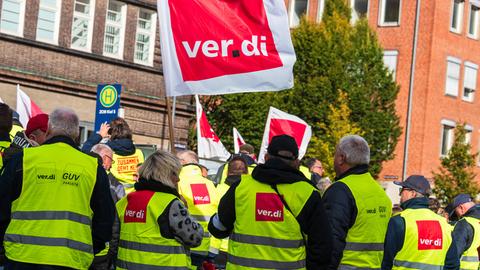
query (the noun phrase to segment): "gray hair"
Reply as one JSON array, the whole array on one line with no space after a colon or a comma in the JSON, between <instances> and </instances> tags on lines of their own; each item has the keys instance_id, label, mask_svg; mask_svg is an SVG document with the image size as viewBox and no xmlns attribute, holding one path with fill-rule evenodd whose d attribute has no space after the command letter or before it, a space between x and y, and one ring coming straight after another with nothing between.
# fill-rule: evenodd
<instances>
[{"instance_id":1,"label":"gray hair","mask_svg":"<svg viewBox=\"0 0 480 270\"><path fill-rule=\"evenodd\" d=\"M68 108L57 108L51 113L49 117L48 128L50 136L51 137L59 135L63 135L69 137L74 140L77 140L79 133L79 121L78 117L74 111Z\"/></svg>"},{"instance_id":2,"label":"gray hair","mask_svg":"<svg viewBox=\"0 0 480 270\"><path fill-rule=\"evenodd\" d=\"M93 152L103 157L104 154L111 153L113 154L113 151L108 145L104 144L97 144L92 147L91 152Z\"/></svg>"},{"instance_id":3,"label":"gray hair","mask_svg":"<svg viewBox=\"0 0 480 270\"><path fill-rule=\"evenodd\" d=\"M177 157L183 165L194 163L192 164L197 164L199 163L199 159L197 154L194 152L190 150L184 150L177 152Z\"/></svg>"},{"instance_id":4,"label":"gray hair","mask_svg":"<svg viewBox=\"0 0 480 270\"><path fill-rule=\"evenodd\" d=\"M370 150L367 141L362 137L358 135L348 135L341 138L338 144L336 151L345 156L345 161L348 165L353 166L360 165L369 164L370 160Z\"/></svg>"},{"instance_id":5,"label":"gray hair","mask_svg":"<svg viewBox=\"0 0 480 270\"><path fill-rule=\"evenodd\" d=\"M139 170L139 176L147 180L157 181L176 189L175 185L170 178L173 176L178 176L182 166L178 158L172 154L168 152L162 150L158 150L148 157L145 161L141 166Z\"/></svg>"}]
</instances>

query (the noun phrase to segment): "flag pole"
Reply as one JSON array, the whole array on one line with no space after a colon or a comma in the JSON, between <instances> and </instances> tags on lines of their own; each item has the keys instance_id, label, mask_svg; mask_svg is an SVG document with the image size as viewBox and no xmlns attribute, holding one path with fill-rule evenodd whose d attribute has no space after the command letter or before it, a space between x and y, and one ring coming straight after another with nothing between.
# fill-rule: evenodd
<instances>
[{"instance_id":1,"label":"flag pole","mask_svg":"<svg viewBox=\"0 0 480 270\"><path fill-rule=\"evenodd\" d=\"M166 96L167 117L168 119L169 138L170 144L170 152L174 154L176 154L175 145L174 131L172 115L172 111L170 103L170 100L168 96Z\"/></svg>"}]
</instances>

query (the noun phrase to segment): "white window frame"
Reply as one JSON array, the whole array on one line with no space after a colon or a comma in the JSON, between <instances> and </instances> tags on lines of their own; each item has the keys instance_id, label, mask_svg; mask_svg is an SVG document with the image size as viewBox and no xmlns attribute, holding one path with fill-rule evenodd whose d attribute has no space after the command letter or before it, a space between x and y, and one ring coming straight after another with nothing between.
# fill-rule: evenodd
<instances>
[{"instance_id":1,"label":"white window frame","mask_svg":"<svg viewBox=\"0 0 480 270\"><path fill-rule=\"evenodd\" d=\"M476 0L470 0L469 9L468 27L467 32L467 37L474 39L478 39L479 24L480 12L480 1ZM471 30L470 24L471 26L472 15L475 8L475 16L473 26L474 24L474 30L472 35L471 32L470 34Z\"/></svg>"},{"instance_id":2,"label":"white window frame","mask_svg":"<svg viewBox=\"0 0 480 270\"><path fill-rule=\"evenodd\" d=\"M457 97L458 95L460 82L461 64L461 60L457 58L449 56L447 58L446 73L445 79L446 77L445 84L445 95L450 96ZM459 81L457 83L456 91L455 93L451 92L448 91L451 89L448 89L448 83L449 75L448 77L449 71L449 62L452 63L457 64L459 68L458 71L458 78L455 80Z\"/></svg>"},{"instance_id":3,"label":"white window frame","mask_svg":"<svg viewBox=\"0 0 480 270\"><path fill-rule=\"evenodd\" d=\"M351 16L351 23L354 24L360 17L356 14L354 6L355 2L355 0L350 0ZM365 15L368 18L370 10L370 8L371 0L367 0L367 11Z\"/></svg>"},{"instance_id":4,"label":"white window frame","mask_svg":"<svg viewBox=\"0 0 480 270\"><path fill-rule=\"evenodd\" d=\"M322 21L325 5L325 0L318 0L317 11L316 22L320 23Z\"/></svg>"},{"instance_id":5,"label":"white window frame","mask_svg":"<svg viewBox=\"0 0 480 270\"><path fill-rule=\"evenodd\" d=\"M462 32L463 17L464 13L465 0L452 0L450 16L450 25L449 27L451 32L459 34ZM457 21L456 22L457 28L453 28L452 26L453 14L455 2L461 2L461 4L459 8L459 12L457 17Z\"/></svg>"},{"instance_id":6,"label":"white window frame","mask_svg":"<svg viewBox=\"0 0 480 270\"><path fill-rule=\"evenodd\" d=\"M37 19L36 40L39 41L58 45L59 28L60 26L61 12L62 0L57 0L55 9L53 9L47 6L48 7L42 7L41 2L41 0L39 2L39 13L41 8L46 9L50 11L54 11L55 13L54 33L54 37L53 40L43 39L38 37L38 25L39 15Z\"/></svg>"},{"instance_id":7,"label":"white window frame","mask_svg":"<svg viewBox=\"0 0 480 270\"><path fill-rule=\"evenodd\" d=\"M476 90L477 81L478 77L478 70L479 66L477 64L467 61L464 64L464 74L462 88L462 100L469 102L473 102ZM467 69L471 69L475 70L475 74L474 85L476 87L470 90L473 90L468 97L465 97L465 91L466 87L465 85L466 79Z\"/></svg>"},{"instance_id":8,"label":"white window frame","mask_svg":"<svg viewBox=\"0 0 480 270\"><path fill-rule=\"evenodd\" d=\"M134 55L134 63L136 63L146 65L153 66L154 54L156 35L156 25L157 13L156 12L145 9L139 9L138 12L137 21L137 25L135 38ZM150 41L149 48L149 52L148 61L142 61L136 58L137 48L136 50L137 36L140 33L145 34L150 36L149 43ZM140 18L140 12L145 12L150 14L151 22L151 28L149 31L142 29L138 27L138 21Z\"/></svg>"},{"instance_id":9,"label":"white window frame","mask_svg":"<svg viewBox=\"0 0 480 270\"><path fill-rule=\"evenodd\" d=\"M440 146L440 156L445 158L448 154L454 142L454 136L455 136L454 132L456 125L455 121L443 119L441 121ZM444 131L446 126L450 128L449 130L447 146L446 152L444 155L443 151L443 149L444 141L443 143L444 135L443 137Z\"/></svg>"},{"instance_id":10,"label":"white window frame","mask_svg":"<svg viewBox=\"0 0 480 270\"><path fill-rule=\"evenodd\" d=\"M392 74L393 79L396 80L396 75L398 63L398 50L385 50L383 53L383 58L384 64L389 70ZM386 55L388 57L395 57L395 65L393 68L393 69L385 64L385 59Z\"/></svg>"},{"instance_id":11,"label":"white window frame","mask_svg":"<svg viewBox=\"0 0 480 270\"><path fill-rule=\"evenodd\" d=\"M295 11L295 4L297 0L290 0L289 7L289 24L290 28L294 28L298 27L299 24L295 24L294 25L293 18ZM310 7L310 1L312 0L306 0L307 2L307 6L305 11L305 15L309 16L308 15L308 14ZM300 16L299 18L299 22L300 24Z\"/></svg>"},{"instance_id":12,"label":"white window frame","mask_svg":"<svg viewBox=\"0 0 480 270\"><path fill-rule=\"evenodd\" d=\"M467 144L471 144L472 140L473 130L474 130L472 125L466 124L464 128L465 128L466 133L465 134L465 143Z\"/></svg>"},{"instance_id":13,"label":"white window frame","mask_svg":"<svg viewBox=\"0 0 480 270\"><path fill-rule=\"evenodd\" d=\"M71 35L70 39L71 45L70 47L74 49L82 51L91 52L91 48L93 36L94 16L96 11L95 4L95 0L89 0L90 11L88 15L86 15L82 13L77 13L75 10L76 0L75 0L73 4L73 15L72 20ZM88 46L84 47L75 46L73 42L73 24L75 17L86 19L90 22L88 23L87 36L87 45Z\"/></svg>"},{"instance_id":14,"label":"white window frame","mask_svg":"<svg viewBox=\"0 0 480 270\"><path fill-rule=\"evenodd\" d=\"M381 26L385 27L400 26L401 16L402 12L402 0L399 0L399 7L398 22L385 22L386 5L386 1L389 1L387 0L380 0L379 12L380 12L379 16L378 17L378 25Z\"/></svg>"},{"instance_id":15,"label":"white window frame","mask_svg":"<svg viewBox=\"0 0 480 270\"><path fill-rule=\"evenodd\" d=\"M20 3L19 19L18 26L18 31L14 32L2 29L1 25L3 20L3 14L4 6L3 4L0 13L0 32L2 33L23 37L24 28L25 14L25 10L26 0L11 0L11 1Z\"/></svg>"},{"instance_id":16,"label":"white window frame","mask_svg":"<svg viewBox=\"0 0 480 270\"><path fill-rule=\"evenodd\" d=\"M108 0L107 2L106 17L105 22L104 39L103 48L102 48L104 57L105 56L110 57L122 60L123 58L124 48L125 32L126 26L127 4L124 2L113 0ZM106 31L108 26L119 27L120 27L120 32L118 53L117 54L113 54L105 51L106 37L105 39ZM122 5L121 6L121 20L119 23L115 23L108 21L108 11L109 13L108 7L111 1L112 2Z\"/></svg>"}]
</instances>

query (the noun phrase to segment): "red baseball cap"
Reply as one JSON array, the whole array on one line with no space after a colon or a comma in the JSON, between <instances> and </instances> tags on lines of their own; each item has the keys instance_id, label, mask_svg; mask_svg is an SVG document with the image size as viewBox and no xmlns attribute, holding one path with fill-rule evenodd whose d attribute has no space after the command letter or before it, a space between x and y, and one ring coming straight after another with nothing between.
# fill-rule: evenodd
<instances>
[{"instance_id":1,"label":"red baseball cap","mask_svg":"<svg viewBox=\"0 0 480 270\"><path fill-rule=\"evenodd\" d=\"M25 133L28 136L34 131L38 129L39 129L44 132L46 132L48 127L48 123L49 117L47 114L39 114L29 119Z\"/></svg>"}]
</instances>

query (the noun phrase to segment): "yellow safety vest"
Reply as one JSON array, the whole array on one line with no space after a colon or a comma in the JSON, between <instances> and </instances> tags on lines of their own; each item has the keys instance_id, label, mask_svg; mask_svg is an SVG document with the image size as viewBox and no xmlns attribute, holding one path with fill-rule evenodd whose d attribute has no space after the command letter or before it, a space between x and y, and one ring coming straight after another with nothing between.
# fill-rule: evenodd
<instances>
[{"instance_id":1,"label":"yellow safety vest","mask_svg":"<svg viewBox=\"0 0 480 270\"><path fill-rule=\"evenodd\" d=\"M219 185L225 182L226 179L228 175L228 163L226 163L222 172L221 178L218 184ZM251 175L253 171L256 166L256 164L252 164L247 167L248 171L248 174Z\"/></svg>"},{"instance_id":2,"label":"yellow safety vest","mask_svg":"<svg viewBox=\"0 0 480 270\"><path fill-rule=\"evenodd\" d=\"M448 224L446 220L429 209L424 208L420 209L406 209L399 214L405 220L405 237L403 247L395 256L392 269L404 270L409 269L415 269L442 270L443 268L447 252L452 242L451 234L453 227Z\"/></svg>"},{"instance_id":3,"label":"yellow safety vest","mask_svg":"<svg viewBox=\"0 0 480 270\"><path fill-rule=\"evenodd\" d=\"M116 264L118 269L189 269L190 265L190 259L184 246L174 239L168 239L161 236L160 228L157 222L158 218L166 209L169 204L178 197L171 194L146 190L132 192L120 200L116 205L120 222L120 237L118 254L118 258Z\"/></svg>"},{"instance_id":4,"label":"yellow safety vest","mask_svg":"<svg viewBox=\"0 0 480 270\"><path fill-rule=\"evenodd\" d=\"M93 213L90 207L90 201L95 184L98 160L83 153L64 143L55 143L32 148L25 148L23 160L23 179L21 195L12 204L11 221L6 231L4 242L7 258L14 261L36 264L55 265L80 269L88 269L93 259L93 252L91 227Z\"/></svg>"},{"instance_id":5,"label":"yellow safety vest","mask_svg":"<svg viewBox=\"0 0 480 270\"><path fill-rule=\"evenodd\" d=\"M286 208L280 197L271 186L255 180L250 175L245 175L235 190L235 206L236 218L233 231L229 240L227 269L249 269L253 268L264 269L306 269L306 254L305 243L300 226L296 218L302 210L306 202L313 192L319 192L307 182L298 182L290 184L278 184L276 188L287 204L290 210Z\"/></svg>"},{"instance_id":6,"label":"yellow safety vest","mask_svg":"<svg viewBox=\"0 0 480 270\"><path fill-rule=\"evenodd\" d=\"M13 140L13 139L17 133L17 132L25 130L24 129L24 128L18 125L14 125L16 124L12 125L12 128L9 134L10 135L10 139Z\"/></svg>"},{"instance_id":7,"label":"yellow safety vest","mask_svg":"<svg viewBox=\"0 0 480 270\"><path fill-rule=\"evenodd\" d=\"M137 173L137 169L138 165L144 162L144 157L143 153L140 149L136 149L135 153L131 155L127 156L123 156L115 154L113 155L113 159L112 166L110 170L112 174L124 187L127 194L134 191L134 185L136 181L135 176Z\"/></svg>"},{"instance_id":8,"label":"yellow safety vest","mask_svg":"<svg viewBox=\"0 0 480 270\"><path fill-rule=\"evenodd\" d=\"M210 219L217 211L219 198L213 182L202 176L202 172L200 167L193 164L183 166L179 176L180 180L178 184L179 193L184 197L187 202L187 206L191 216L197 220L202 226L204 230L204 234L202 242L199 247L190 249L194 253L206 256L210 248L210 240L211 236L208 232L208 223Z\"/></svg>"},{"instance_id":9,"label":"yellow safety vest","mask_svg":"<svg viewBox=\"0 0 480 270\"><path fill-rule=\"evenodd\" d=\"M346 244L340 264L338 269L380 269L383 256L384 241L387 229L389 218L391 217L392 203L380 185L373 179L369 172L358 175L349 175L339 181L343 183L348 187L354 197L357 209L357 216L354 224L348 231L346 239Z\"/></svg>"},{"instance_id":10,"label":"yellow safety vest","mask_svg":"<svg viewBox=\"0 0 480 270\"><path fill-rule=\"evenodd\" d=\"M3 166L3 153L7 147L8 148L10 146L11 142L5 141L0 141L0 170Z\"/></svg>"},{"instance_id":11,"label":"yellow safety vest","mask_svg":"<svg viewBox=\"0 0 480 270\"><path fill-rule=\"evenodd\" d=\"M309 169L308 167L302 165L302 166L299 167L299 169L304 175L307 179L311 180L312 176L312 174Z\"/></svg>"},{"instance_id":12,"label":"yellow safety vest","mask_svg":"<svg viewBox=\"0 0 480 270\"><path fill-rule=\"evenodd\" d=\"M212 236L211 241L210 248L210 252L217 254L219 250L224 252L228 252L228 241L229 241L228 237L224 239L218 239ZM216 188L218 196L221 199L223 197L230 187L230 186L225 183L225 181L221 182Z\"/></svg>"},{"instance_id":13,"label":"yellow safety vest","mask_svg":"<svg viewBox=\"0 0 480 270\"><path fill-rule=\"evenodd\" d=\"M480 220L476 218L470 217L463 217L473 228L474 234L472 244L465 252L464 251L460 260L460 269L463 270L471 270L469 269L475 270L479 269L479 258L477 248L480 248ZM461 251L457 251L460 253Z\"/></svg>"}]
</instances>

